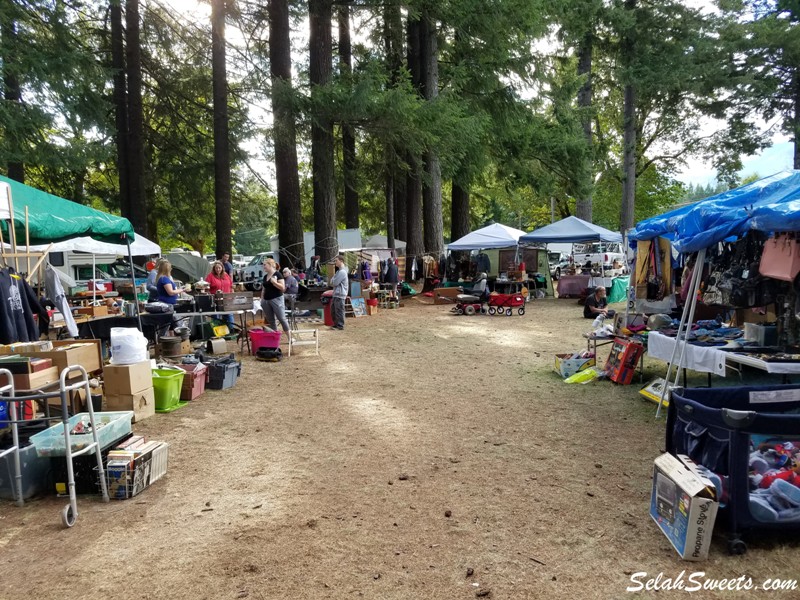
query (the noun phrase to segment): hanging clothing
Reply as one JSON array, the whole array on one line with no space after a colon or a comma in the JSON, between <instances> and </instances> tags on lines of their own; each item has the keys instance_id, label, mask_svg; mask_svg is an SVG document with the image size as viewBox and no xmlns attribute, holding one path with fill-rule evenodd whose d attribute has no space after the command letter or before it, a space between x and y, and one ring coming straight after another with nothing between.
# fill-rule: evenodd
<instances>
[{"instance_id":1,"label":"hanging clothing","mask_svg":"<svg viewBox=\"0 0 800 600\"><path fill-rule=\"evenodd\" d=\"M415 256L413 259L411 271L412 278L411 276L412 281L416 281L417 280L417 276L418 266L417 259Z\"/></svg>"},{"instance_id":2,"label":"hanging clothing","mask_svg":"<svg viewBox=\"0 0 800 600\"><path fill-rule=\"evenodd\" d=\"M393 260L390 260L388 265L385 280L386 283L395 284L399 283L399 279L398 270L397 266Z\"/></svg>"},{"instance_id":3,"label":"hanging clothing","mask_svg":"<svg viewBox=\"0 0 800 600\"><path fill-rule=\"evenodd\" d=\"M489 273L491 270L491 263L488 255L484 253L479 253L476 257L476 268L478 273L483 272Z\"/></svg>"},{"instance_id":4,"label":"hanging clothing","mask_svg":"<svg viewBox=\"0 0 800 600\"><path fill-rule=\"evenodd\" d=\"M3 269L0 273L0 298L6 300L1 304L4 315L0 320L0 343L8 344L10 343L36 341L39 336L25 288L20 284L21 278L11 273L10 269ZM41 309L37 301L37 309Z\"/></svg>"},{"instance_id":5,"label":"hanging clothing","mask_svg":"<svg viewBox=\"0 0 800 600\"><path fill-rule=\"evenodd\" d=\"M47 297L51 299L55 306L63 315L69 335L74 338L78 337L78 329L64 291L59 277L55 269L48 263L45 268L45 286Z\"/></svg>"},{"instance_id":6,"label":"hanging clothing","mask_svg":"<svg viewBox=\"0 0 800 600\"><path fill-rule=\"evenodd\" d=\"M23 296L23 306L26 307L26 323L29 333L33 332L35 337L31 336L31 341L37 340L43 335L47 335L49 331L50 317L45 307L40 301L32 287L24 278L20 277L19 282ZM33 319L35 315L38 319Z\"/></svg>"}]
</instances>

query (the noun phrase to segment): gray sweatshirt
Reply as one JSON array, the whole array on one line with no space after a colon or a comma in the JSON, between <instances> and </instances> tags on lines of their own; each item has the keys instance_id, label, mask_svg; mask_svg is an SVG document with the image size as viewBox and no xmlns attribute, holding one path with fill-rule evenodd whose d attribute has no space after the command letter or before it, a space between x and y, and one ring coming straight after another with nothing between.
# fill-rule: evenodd
<instances>
[{"instance_id":1,"label":"gray sweatshirt","mask_svg":"<svg viewBox=\"0 0 800 600\"><path fill-rule=\"evenodd\" d=\"M343 267L337 270L337 271L331 280L331 285L333 288L333 297L338 298L346 298L348 295L348 276L346 267Z\"/></svg>"}]
</instances>

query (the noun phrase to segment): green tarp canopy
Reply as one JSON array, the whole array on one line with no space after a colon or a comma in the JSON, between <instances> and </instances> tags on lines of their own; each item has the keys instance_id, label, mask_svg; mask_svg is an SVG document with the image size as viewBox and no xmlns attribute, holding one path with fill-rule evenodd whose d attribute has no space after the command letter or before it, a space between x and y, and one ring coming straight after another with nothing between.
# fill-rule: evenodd
<instances>
[{"instance_id":1,"label":"green tarp canopy","mask_svg":"<svg viewBox=\"0 0 800 600\"><path fill-rule=\"evenodd\" d=\"M4 177L0 175L0 183L6 183L11 189L16 235L18 246L25 246L25 207L28 207L29 232L31 245L45 244L80 237L89 237L102 242L118 244L125 243L124 236L128 236L131 242L135 239L134 230L128 219L100 211L53 195ZM4 220L1 225L5 242L10 242L8 235L8 223ZM0 205L7 210L3 189Z\"/></svg>"}]
</instances>

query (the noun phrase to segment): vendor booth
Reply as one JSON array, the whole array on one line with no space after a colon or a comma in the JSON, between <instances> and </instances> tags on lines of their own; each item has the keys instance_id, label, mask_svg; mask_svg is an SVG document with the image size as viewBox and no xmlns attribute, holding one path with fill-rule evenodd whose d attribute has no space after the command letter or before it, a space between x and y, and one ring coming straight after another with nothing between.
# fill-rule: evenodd
<instances>
[{"instance_id":1,"label":"vendor booth","mask_svg":"<svg viewBox=\"0 0 800 600\"><path fill-rule=\"evenodd\" d=\"M447 245L448 252L470 252L469 258L464 257L455 268L448 266L449 279L471 281L479 273L487 273L490 289L503 293L516 293L523 287L529 290L541 290L541 293L552 295L552 283L550 278L547 254L542 249L533 247L520 247L518 239L526 233L518 229L495 223L474 231ZM451 275L452 270L458 271L457 276ZM449 265L456 261L448 260Z\"/></svg>"},{"instance_id":2,"label":"vendor booth","mask_svg":"<svg viewBox=\"0 0 800 600\"><path fill-rule=\"evenodd\" d=\"M622 237L620 233L611 231L573 216L561 220L520 236L519 241L521 245L532 244L571 243L571 244L597 242L601 244L600 249L602 253L602 243L622 243ZM605 264L600 264L594 271L590 269L585 273L580 270L581 265L573 265L573 271L561 275L558 284L558 290L559 296L580 296L585 294L588 288L602 286L613 291L615 287L614 280ZM625 271L624 264L618 266L618 271ZM619 282L616 287L620 288Z\"/></svg>"}]
</instances>

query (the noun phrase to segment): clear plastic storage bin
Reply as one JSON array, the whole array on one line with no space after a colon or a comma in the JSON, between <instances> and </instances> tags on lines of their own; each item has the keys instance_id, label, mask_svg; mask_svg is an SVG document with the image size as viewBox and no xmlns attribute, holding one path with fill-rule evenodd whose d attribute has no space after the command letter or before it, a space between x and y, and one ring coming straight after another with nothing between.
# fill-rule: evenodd
<instances>
[{"instance_id":1,"label":"clear plastic storage bin","mask_svg":"<svg viewBox=\"0 0 800 600\"><path fill-rule=\"evenodd\" d=\"M121 411L117 412L98 412L94 414L98 439L101 449L107 446L131 432L131 421L134 415L134 411ZM66 456L64 429L63 423L59 423L41 432L31 436L30 441L35 448L38 456ZM78 434L70 434L71 452L74 453L84 449L94 441L90 430L86 433ZM70 432L81 422L86 426L90 423L89 413L79 413L69 419Z\"/></svg>"}]
</instances>

